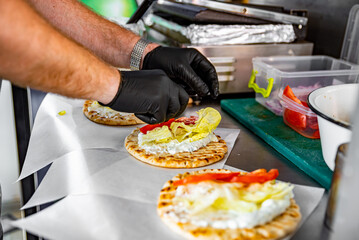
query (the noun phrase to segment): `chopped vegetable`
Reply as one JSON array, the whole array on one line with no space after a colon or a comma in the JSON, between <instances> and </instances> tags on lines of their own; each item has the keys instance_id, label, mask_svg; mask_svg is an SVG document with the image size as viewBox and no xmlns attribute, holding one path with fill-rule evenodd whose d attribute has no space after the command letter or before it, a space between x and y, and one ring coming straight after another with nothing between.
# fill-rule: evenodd
<instances>
[{"instance_id":1,"label":"chopped vegetable","mask_svg":"<svg viewBox=\"0 0 359 240\"><path fill-rule=\"evenodd\" d=\"M167 137L168 132L163 129L161 134L166 134L165 138L169 141L174 140L181 142L184 140L189 139L190 142L196 141L206 137L217 127L221 119L220 113L216 110L208 107L209 108L202 109L198 112L199 118L193 116L189 118L180 118L176 120L172 119L164 123L151 125L147 125L139 129L144 134L142 138L147 140L142 142L145 143L155 142L158 143L158 138L163 139L165 137L159 136L159 132L152 133L157 129L165 126L172 135L172 138Z\"/></svg>"},{"instance_id":2,"label":"chopped vegetable","mask_svg":"<svg viewBox=\"0 0 359 240\"><path fill-rule=\"evenodd\" d=\"M262 183L276 179L278 177L279 173L277 169L272 169L268 172L261 172L255 173L257 172L252 172L247 174L233 177L230 181L231 182L251 183Z\"/></svg>"},{"instance_id":3,"label":"chopped vegetable","mask_svg":"<svg viewBox=\"0 0 359 240\"><path fill-rule=\"evenodd\" d=\"M183 179L173 182L174 186L185 185L185 184L196 183L204 181L214 180L215 181L228 182L253 183L262 183L276 179L278 177L279 173L277 169L272 169L268 172L264 169L260 169L249 173L234 172L226 173L210 173L194 175L191 175Z\"/></svg>"},{"instance_id":4,"label":"chopped vegetable","mask_svg":"<svg viewBox=\"0 0 359 240\"><path fill-rule=\"evenodd\" d=\"M196 141L201 139L207 136L217 127L221 120L221 116L219 112L213 108L207 107L209 108L201 109L198 113L198 119L194 125L187 125L183 122L175 122L171 124L171 129L175 137L178 141L182 141L187 138L191 138L191 141Z\"/></svg>"},{"instance_id":5,"label":"chopped vegetable","mask_svg":"<svg viewBox=\"0 0 359 240\"><path fill-rule=\"evenodd\" d=\"M158 127L151 131L151 134L144 134L142 137L142 143L149 143L154 141L157 143L163 143L167 142L171 140L173 136L168 126L163 125L162 127Z\"/></svg>"},{"instance_id":6,"label":"chopped vegetable","mask_svg":"<svg viewBox=\"0 0 359 240\"><path fill-rule=\"evenodd\" d=\"M198 117L194 116L190 116L192 117L187 118L189 117L182 117L175 120L175 122L182 122L186 125L194 125L198 119Z\"/></svg>"},{"instance_id":7,"label":"chopped vegetable","mask_svg":"<svg viewBox=\"0 0 359 240\"><path fill-rule=\"evenodd\" d=\"M294 94L291 88L289 88L291 87L287 85L284 90L283 92L283 96L284 95L294 101L301 105L302 105L302 103Z\"/></svg>"},{"instance_id":8,"label":"chopped vegetable","mask_svg":"<svg viewBox=\"0 0 359 240\"><path fill-rule=\"evenodd\" d=\"M299 112L288 109L285 109L284 113L284 118L292 125L297 128L306 128L307 123L306 122L306 115L303 114ZM294 94L290 86L286 86L283 92L283 95L294 101L302 106L308 106L305 102L305 105L303 103L303 102L298 99Z\"/></svg>"},{"instance_id":9,"label":"chopped vegetable","mask_svg":"<svg viewBox=\"0 0 359 240\"><path fill-rule=\"evenodd\" d=\"M306 115L303 114L289 109L285 109L283 115L284 113L284 117L288 122L288 123L297 128L303 129L306 128L307 123L306 122L307 120Z\"/></svg>"},{"instance_id":10,"label":"chopped vegetable","mask_svg":"<svg viewBox=\"0 0 359 240\"><path fill-rule=\"evenodd\" d=\"M188 184L191 183L197 183L202 181L213 180L221 180L230 179L235 176L237 176L241 173L235 172L232 172L228 173L210 173L194 175L191 175L183 179L179 180L175 182L174 183L175 186Z\"/></svg>"},{"instance_id":11,"label":"chopped vegetable","mask_svg":"<svg viewBox=\"0 0 359 240\"><path fill-rule=\"evenodd\" d=\"M295 102L290 105L297 105L298 111L291 108L284 108L283 115L283 119L286 124L293 129L305 137L315 139L320 138L318 129L319 129L316 115L308 114L305 113L310 112L308 105L305 101L300 101L294 94L292 89L287 85L283 92L283 96L285 96L291 100ZM302 90L301 98L305 97ZM299 86L296 90L297 94L299 88L299 95L300 93Z\"/></svg>"},{"instance_id":12,"label":"chopped vegetable","mask_svg":"<svg viewBox=\"0 0 359 240\"><path fill-rule=\"evenodd\" d=\"M313 138L320 138L320 134L319 130L316 130L313 134Z\"/></svg>"},{"instance_id":13,"label":"chopped vegetable","mask_svg":"<svg viewBox=\"0 0 359 240\"><path fill-rule=\"evenodd\" d=\"M159 127L165 126L170 127L171 123L175 121L175 119L173 118L171 119L166 122L161 123L157 124L147 125L141 128L140 127L140 131L144 134L147 134L147 132L152 130L156 128L161 128Z\"/></svg>"},{"instance_id":14,"label":"chopped vegetable","mask_svg":"<svg viewBox=\"0 0 359 240\"><path fill-rule=\"evenodd\" d=\"M301 100L302 105L308 108L308 104L306 102L302 101Z\"/></svg>"}]
</instances>

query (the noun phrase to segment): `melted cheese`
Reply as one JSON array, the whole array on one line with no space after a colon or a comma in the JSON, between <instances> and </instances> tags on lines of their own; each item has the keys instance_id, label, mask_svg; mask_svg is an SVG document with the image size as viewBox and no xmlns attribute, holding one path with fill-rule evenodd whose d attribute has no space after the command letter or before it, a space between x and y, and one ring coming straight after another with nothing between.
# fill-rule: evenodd
<instances>
[{"instance_id":1,"label":"melted cheese","mask_svg":"<svg viewBox=\"0 0 359 240\"><path fill-rule=\"evenodd\" d=\"M175 139L167 143L162 143L158 144L154 143L143 144L142 139L142 138L144 134L140 133L139 132L138 139L138 143L141 149L144 149L146 152L154 154L161 153L166 153L173 154L181 152L191 152L195 151L213 141L214 142L218 142L218 138L212 133L211 133L207 136L199 140L195 141L191 141L191 139L190 138L185 140L181 142Z\"/></svg>"}]
</instances>

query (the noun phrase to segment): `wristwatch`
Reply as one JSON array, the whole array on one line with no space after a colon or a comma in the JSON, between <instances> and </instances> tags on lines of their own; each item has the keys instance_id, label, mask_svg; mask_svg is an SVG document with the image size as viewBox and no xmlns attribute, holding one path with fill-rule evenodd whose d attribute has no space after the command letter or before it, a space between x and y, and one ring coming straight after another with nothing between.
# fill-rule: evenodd
<instances>
[{"instance_id":1,"label":"wristwatch","mask_svg":"<svg viewBox=\"0 0 359 240\"><path fill-rule=\"evenodd\" d=\"M140 68L141 59L144 51L149 42L144 39L141 38L135 45L131 53L130 62L130 69L133 70L139 70Z\"/></svg>"}]
</instances>

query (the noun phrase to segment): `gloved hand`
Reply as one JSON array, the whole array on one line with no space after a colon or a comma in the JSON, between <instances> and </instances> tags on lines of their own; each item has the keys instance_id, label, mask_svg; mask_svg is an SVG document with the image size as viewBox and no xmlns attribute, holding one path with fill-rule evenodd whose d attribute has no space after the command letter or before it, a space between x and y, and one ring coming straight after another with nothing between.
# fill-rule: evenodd
<instances>
[{"instance_id":1,"label":"gloved hand","mask_svg":"<svg viewBox=\"0 0 359 240\"><path fill-rule=\"evenodd\" d=\"M189 97L185 90L175 83L161 70L144 70L140 71L121 71L121 82L117 94L109 104L105 105L117 111L135 113L136 117L147 123L152 124L163 122L180 115L185 109L187 105Z\"/></svg>"},{"instance_id":2,"label":"gloved hand","mask_svg":"<svg viewBox=\"0 0 359 240\"><path fill-rule=\"evenodd\" d=\"M159 46L145 55L142 69L162 69L172 80L181 85L186 85L196 93L202 96L206 96L209 92L213 98L216 98L219 94L219 85L216 71L213 65L199 52L195 49L189 48L181 48L163 47ZM186 89L188 93L192 95L193 91L188 91L186 87Z\"/></svg>"}]
</instances>

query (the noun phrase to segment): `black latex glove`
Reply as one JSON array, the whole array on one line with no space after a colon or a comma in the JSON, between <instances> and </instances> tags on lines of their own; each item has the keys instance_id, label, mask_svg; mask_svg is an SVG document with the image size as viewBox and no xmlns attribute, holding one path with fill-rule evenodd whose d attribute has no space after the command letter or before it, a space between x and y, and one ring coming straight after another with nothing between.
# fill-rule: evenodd
<instances>
[{"instance_id":1,"label":"black latex glove","mask_svg":"<svg viewBox=\"0 0 359 240\"><path fill-rule=\"evenodd\" d=\"M160 46L145 55L142 69L161 69L174 81L182 86L184 85L188 86L185 90L190 94L194 92L201 96L206 96L209 92L213 98L216 98L219 94L219 85L216 71L213 65L199 52L195 49L189 48L182 48L162 47ZM189 86L192 91L187 90Z\"/></svg>"},{"instance_id":2,"label":"black latex glove","mask_svg":"<svg viewBox=\"0 0 359 240\"><path fill-rule=\"evenodd\" d=\"M135 113L136 117L147 123L152 124L163 122L180 115L185 109L187 105L189 97L185 90L174 82L161 70L143 70L139 71L121 71L121 82L117 94L109 104L105 105L117 111Z\"/></svg>"}]
</instances>

